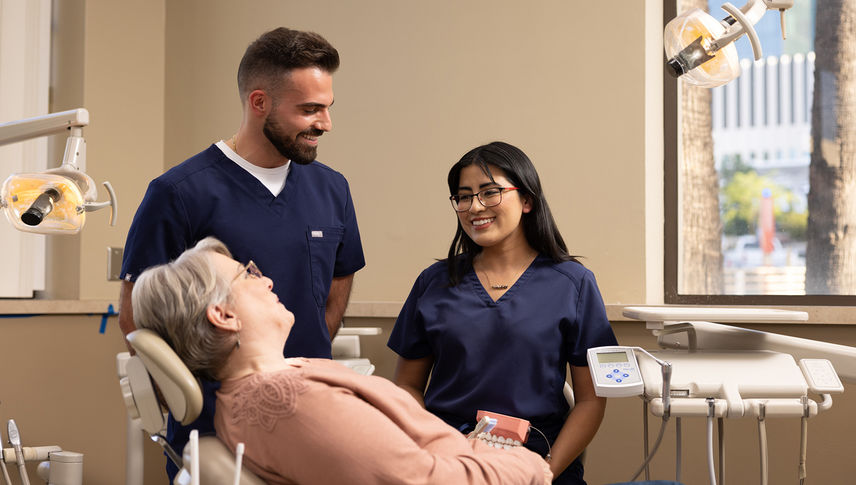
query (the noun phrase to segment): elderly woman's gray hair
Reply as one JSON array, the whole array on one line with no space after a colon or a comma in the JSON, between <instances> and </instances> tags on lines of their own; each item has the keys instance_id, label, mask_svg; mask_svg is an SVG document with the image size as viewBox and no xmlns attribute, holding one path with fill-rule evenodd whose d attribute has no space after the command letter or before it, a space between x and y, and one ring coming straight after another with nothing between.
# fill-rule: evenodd
<instances>
[{"instance_id":1,"label":"elderly woman's gray hair","mask_svg":"<svg viewBox=\"0 0 856 485\"><path fill-rule=\"evenodd\" d=\"M209 380L217 380L218 372L237 342L237 334L219 329L210 323L207 317L207 310L210 305L226 302L230 299L231 282L218 274L210 258L212 252L232 257L223 243L212 237L206 237L172 262L147 269L139 276L133 288L132 301L134 320L137 326L155 331L171 346L193 374Z\"/></svg>"}]
</instances>

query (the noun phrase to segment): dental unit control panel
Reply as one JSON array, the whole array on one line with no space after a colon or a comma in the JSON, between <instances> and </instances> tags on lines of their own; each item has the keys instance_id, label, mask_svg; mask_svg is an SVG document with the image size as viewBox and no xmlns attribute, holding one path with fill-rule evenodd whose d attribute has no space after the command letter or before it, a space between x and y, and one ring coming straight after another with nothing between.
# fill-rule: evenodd
<instances>
[{"instance_id":1,"label":"dental unit control panel","mask_svg":"<svg viewBox=\"0 0 856 485\"><path fill-rule=\"evenodd\" d=\"M601 397L623 397L640 395L644 389L639 366L632 348L616 346L607 346L588 349L587 357L590 370L597 395Z\"/></svg>"}]
</instances>

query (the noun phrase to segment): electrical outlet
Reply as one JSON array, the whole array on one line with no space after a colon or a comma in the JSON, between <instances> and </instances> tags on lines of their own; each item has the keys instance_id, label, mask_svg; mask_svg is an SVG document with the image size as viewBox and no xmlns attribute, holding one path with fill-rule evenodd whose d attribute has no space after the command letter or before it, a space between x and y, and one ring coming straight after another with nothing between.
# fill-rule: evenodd
<instances>
[{"instance_id":1,"label":"electrical outlet","mask_svg":"<svg viewBox=\"0 0 856 485\"><path fill-rule=\"evenodd\" d=\"M108 281L118 281L120 278L120 274L122 265L123 253L123 247L108 247L107 277Z\"/></svg>"}]
</instances>

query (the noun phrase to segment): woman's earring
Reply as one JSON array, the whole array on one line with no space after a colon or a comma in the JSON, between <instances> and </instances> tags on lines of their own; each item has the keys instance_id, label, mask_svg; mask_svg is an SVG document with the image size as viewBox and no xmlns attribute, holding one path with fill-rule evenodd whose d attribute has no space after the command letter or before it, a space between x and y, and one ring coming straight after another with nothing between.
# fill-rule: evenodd
<instances>
[{"instance_id":1,"label":"woman's earring","mask_svg":"<svg viewBox=\"0 0 856 485\"><path fill-rule=\"evenodd\" d=\"M236 336L237 338L235 346L236 349L239 349L241 344L240 339L240 332L238 331L236 331Z\"/></svg>"}]
</instances>

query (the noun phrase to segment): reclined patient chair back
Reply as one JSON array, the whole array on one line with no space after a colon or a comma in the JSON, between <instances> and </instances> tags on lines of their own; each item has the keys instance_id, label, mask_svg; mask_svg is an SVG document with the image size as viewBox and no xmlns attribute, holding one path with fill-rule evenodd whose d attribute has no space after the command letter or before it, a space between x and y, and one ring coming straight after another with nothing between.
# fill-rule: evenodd
<instances>
[{"instance_id":1,"label":"reclined patient chair back","mask_svg":"<svg viewBox=\"0 0 856 485\"><path fill-rule=\"evenodd\" d=\"M160 394L176 420L185 425L192 423L199 415L203 406L202 392L198 382L168 344L152 330L139 329L130 333L126 337L145 369L160 389ZM206 485L232 485L236 468L234 455L220 440L213 436L199 438L200 483ZM264 482L242 467L240 485L263 485ZM153 435L159 433L159 429L151 430L144 427L145 431ZM160 413L160 405L155 402L154 407ZM181 460L175 455L174 460L178 459L178 466ZM130 367L136 365L129 362ZM141 414L146 410L140 410Z\"/></svg>"}]
</instances>

